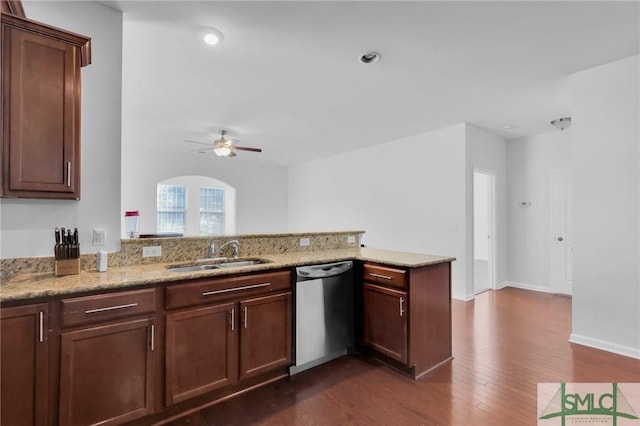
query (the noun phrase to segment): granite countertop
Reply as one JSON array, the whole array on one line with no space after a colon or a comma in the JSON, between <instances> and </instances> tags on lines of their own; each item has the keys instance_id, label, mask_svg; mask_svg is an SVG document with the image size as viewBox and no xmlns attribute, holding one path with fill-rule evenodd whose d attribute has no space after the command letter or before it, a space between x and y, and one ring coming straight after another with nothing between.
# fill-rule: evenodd
<instances>
[{"instance_id":1,"label":"granite countertop","mask_svg":"<svg viewBox=\"0 0 640 426\"><path fill-rule=\"evenodd\" d=\"M116 268L110 268L105 273L92 270L82 271L79 275L56 276L52 273L23 274L4 280L0 286L0 302L15 301L52 297L105 290L124 289L129 287L167 283L192 279L271 270L305 265L336 262L346 260L359 260L382 263L402 267L418 267L454 261L453 257L401 252L371 248L352 248L320 251L298 252L256 256L262 259L267 259L269 263L240 267L189 272L171 272L165 268L170 264L159 264L138 265Z\"/></svg>"}]
</instances>

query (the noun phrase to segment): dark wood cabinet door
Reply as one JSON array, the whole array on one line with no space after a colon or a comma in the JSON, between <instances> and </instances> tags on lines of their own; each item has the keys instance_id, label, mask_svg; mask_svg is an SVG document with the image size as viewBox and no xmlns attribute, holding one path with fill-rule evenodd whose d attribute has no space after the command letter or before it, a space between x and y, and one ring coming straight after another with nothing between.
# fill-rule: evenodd
<instances>
[{"instance_id":1,"label":"dark wood cabinet door","mask_svg":"<svg viewBox=\"0 0 640 426\"><path fill-rule=\"evenodd\" d=\"M291 301L291 291L280 295L266 296L240 301L241 328L240 335L240 379L244 379L262 374L275 368L289 366L292 360Z\"/></svg>"},{"instance_id":2,"label":"dark wood cabinet door","mask_svg":"<svg viewBox=\"0 0 640 426\"><path fill-rule=\"evenodd\" d=\"M48 395L48 340L47 336L48 324L48 304L39 304L12 308L5 308L0 311L0 337L1 341L0 350L0 425L47 425Z\"/></svg>"},{"instance_id":3,"label":"dark wood cabinet door","mask_svg":"<svg viewBox=\"0 0 640 426\"><path fill-rule=\"evenodd\" d=\"M407 320L408 316L407 305L407 292L400 291L365 283L363 287L363 298L364 326L363 335L364 343L380 353L402 362L407 363Z\"/></svg>"},{"instance_id":4,"label":"dark wood cabinet door","mask_svg":"<svg viewBox=\"0 0 640 426\"><path fill-rule=\"evenodd\" d=\"M19 28L10 25L21 25L18 18L13 17L10 22L4 22L10 19L3 15L2 35L3 40L2 53L2 93L3 125L2 195L7 197L80 199L80 48L65 41L40 34L33 23L28 28Z\"/></svg>"},{"instance_id":5,"label":"dark wood cabinet door","mask_svg":"<svg viewBox=\"0 0 640 426\"><path fill-rule=\"evenodd\" d=\"M179 402L237 382L237 325L235 303L231 302L212 306L169 314L166 317L166 361L165 369L166 379L165 396L167 405Z\"/></svg>"},{"instance_id":6,"label":"dark wood cabinet door","mask_svg":"<svg viewBox=\"0 0 640 426\"><path fill-rule=\"evenodd\" d=\"M62 333L61 339L60 392L60 425L114 425L137 419L153 412L154 400L153 394L154 388L153 384L155 357L155 327L153 318L135 320Z\"/></svg>"}]
</instances>

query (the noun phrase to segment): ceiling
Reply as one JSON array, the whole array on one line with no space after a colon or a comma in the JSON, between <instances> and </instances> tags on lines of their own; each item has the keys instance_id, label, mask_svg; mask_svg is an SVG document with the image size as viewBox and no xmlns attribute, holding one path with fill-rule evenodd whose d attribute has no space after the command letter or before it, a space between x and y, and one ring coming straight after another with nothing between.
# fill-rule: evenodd
<instances>
[{"instance_id":1,"label":"ceiling","mask_svg":"<svg viewBox=\"0 0 640 426\"><path fill-rule=\"evenodd\" d=\"M285 166L406 137L466 121L509 139L552 131L549 120L571 115L570 74L639 53L639 2L533 2L323 1L319 2L219 1L111 1L102 3L124 12L123 59L123 143L136 148L186 152L197 148L183 140L213 141L222 127L245 145L264 148L262 154L243 152L230 161L256 161ZM199 37L200 27L214 27L225 33L222 45L206 46ZM367 51L377 51L383 56L379 63L364 65L357 59Z\"/></svg>"}]
</instances>

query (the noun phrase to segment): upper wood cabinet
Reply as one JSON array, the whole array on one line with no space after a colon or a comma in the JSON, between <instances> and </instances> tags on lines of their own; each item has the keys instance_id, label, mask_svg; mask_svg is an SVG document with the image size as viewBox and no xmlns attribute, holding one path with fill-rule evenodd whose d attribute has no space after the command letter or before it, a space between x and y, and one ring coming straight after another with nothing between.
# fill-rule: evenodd
<instances>
[{"instance_id":1,"label":"upper wood cabinet","mask_svg":"<svg viewBox=\"0 0 640 426\"><path fill-rule=\"evenodd\" d=\"M2 150L1 197L31 198L80 199L80 127L81 67L90 64L90 38L65 31L13 15L2 13L2 117L3 121Z\"/></svg>"}]
</instances>

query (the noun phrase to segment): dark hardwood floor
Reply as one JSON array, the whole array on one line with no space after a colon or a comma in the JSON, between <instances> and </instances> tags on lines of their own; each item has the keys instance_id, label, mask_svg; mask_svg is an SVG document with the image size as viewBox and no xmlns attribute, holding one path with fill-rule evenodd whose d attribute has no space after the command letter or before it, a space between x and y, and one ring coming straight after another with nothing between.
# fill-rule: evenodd
<instances>
[{"instance_id":1,"label":"dark hardwood floor","mask_svg":"<svg viewBox=\"0 0 640 426\"><path fill-rule=\"evenodd\" d=\"M569 343L571 324L571 298L510 288L501 290L482 293L472 302L453 301L453 361L417 381L412 380L374 361L355 356L348 356L211 407L173 422L171 426L198 425L427 425L536 425L537 382L640 382L640 361Z\"/></svg>"}]
</instances>

